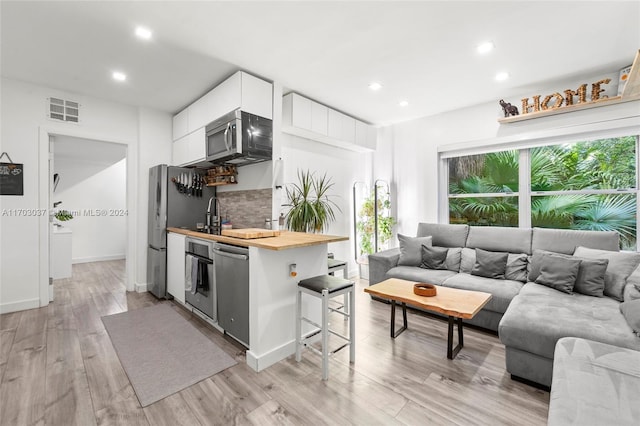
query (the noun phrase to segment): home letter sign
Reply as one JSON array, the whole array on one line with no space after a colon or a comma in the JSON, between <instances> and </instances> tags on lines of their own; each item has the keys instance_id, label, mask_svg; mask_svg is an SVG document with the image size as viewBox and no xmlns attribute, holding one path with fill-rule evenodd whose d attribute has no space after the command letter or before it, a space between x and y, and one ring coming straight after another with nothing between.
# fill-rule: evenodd
<instances>
[{"instance_id":1,"label":"home letter sign","mask_svg":"<svg viewBox=\"0 0 640 426\"><path fill-rule=\"evenodd\" d=\"M563 106L567 106L574 105L574 96L578 97L576 104L583 104L588 103L586 100L587 84L581 84L576 91L570 89L564 90L564 96L558 92L548 95L540 102L541 95L532 96L532 103L529 102L529 98L522 98L522 115L532 112L536 112L551 109L557 109ZM599 96L605 90L600 87L612 81L608 78L592 83L591 96L590 102L595 102L601 99L607 98L607 96Z\"/></svg>"}]
</instances>

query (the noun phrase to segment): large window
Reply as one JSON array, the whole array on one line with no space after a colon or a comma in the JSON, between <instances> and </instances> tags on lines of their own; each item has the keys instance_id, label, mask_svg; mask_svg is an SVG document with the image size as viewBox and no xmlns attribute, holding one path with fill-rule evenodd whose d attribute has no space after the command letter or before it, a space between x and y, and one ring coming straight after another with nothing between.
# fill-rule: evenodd
<instances>
[{"instance_id":1,"label":"large window","mask_svg":"<svg viewBox=\"0 0 640 426\"><path fill-rule=\"evenodd\" d=\"M592 230L614 230L620 234L622 249L636 250L637 186L637 151L638 139L635 135L617 138L603 139L525 149L449 158L447 162L449 180L448 209L450 223L467 223L471 225L541 227Z\"/></svg>"},{"instance_id":2,"label":"large window","mask_svg":"<svg viewBox=\"0 0 640 426\"><path fill-rule=\"evenodd\" d=\"M501 152L458 157L449 159L449 223L466 223L472 225L503 226L518 226L519 153L515 150Z\"/></svg>"}]
</instances>

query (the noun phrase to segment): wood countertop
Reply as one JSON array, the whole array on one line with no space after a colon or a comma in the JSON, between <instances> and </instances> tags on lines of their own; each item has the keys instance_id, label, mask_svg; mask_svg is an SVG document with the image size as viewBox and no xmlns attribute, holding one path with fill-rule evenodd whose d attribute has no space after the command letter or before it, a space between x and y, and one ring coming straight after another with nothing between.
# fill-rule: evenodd
<instances>
[{"instance_id":1,"label":"wood countertop","mask_svg":"<svg viewBox=\"0 0 640 426\"><path fill-rule=\"evenodd\" d=\"M349 237L320 234L306 233L287 231L281 231L281 235L273 237L269 237L252 239L243 239L219 235L214 235L185 229L169 227L166 231L182 234L192 237L245 247L254 247L272 250L283 250L349 240Z\"/></svg>"}]
</instances>

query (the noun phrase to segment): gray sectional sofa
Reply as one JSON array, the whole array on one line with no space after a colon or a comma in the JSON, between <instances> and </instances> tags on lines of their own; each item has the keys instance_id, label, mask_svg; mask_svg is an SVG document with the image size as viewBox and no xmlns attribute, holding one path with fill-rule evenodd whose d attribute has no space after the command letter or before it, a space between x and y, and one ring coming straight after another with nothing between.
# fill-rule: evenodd
<instances>
[{"instance_id":1,"label":"gray sectional sofa","mask_svg":"<svg viewBox=\"0 0 640 426\"><path fill-rule=\"evenodd\" d=\"M619 252L619 235L614 232L584 231L536 228L529 229L420 223L416 237L412 238L399 235L401 247L369 255L369 284L372 285L391 277L464 289L492 293L492 299L469 323L497 332L506 349L506 369L513 376L547 386L551 385L555 344L562 337L579 337L640 351L640 340L621 312L620 305L623 300L640 299L640 254ZM573 273L573 281L590 282L580 266L588 263L599 264L602 282L606 270L606 288L590 295L564 289L553 281L561 282L566 279L560 275ZM440 269L429 269L415 264L415 257L412 262L406 254L426 238L433 247L448 248L446 261ZM483 251L508 253L504 277L490 278L478 275L476 253L483 256ZM570 258L571 266L553 274L551 263L557 261L559 257ZM572 256L579 246L579 252L586 256L577 258ZM625 256L622 265L617 259ZM601 257L613 257L605 261Z\"/></svg>"}]
</instances>

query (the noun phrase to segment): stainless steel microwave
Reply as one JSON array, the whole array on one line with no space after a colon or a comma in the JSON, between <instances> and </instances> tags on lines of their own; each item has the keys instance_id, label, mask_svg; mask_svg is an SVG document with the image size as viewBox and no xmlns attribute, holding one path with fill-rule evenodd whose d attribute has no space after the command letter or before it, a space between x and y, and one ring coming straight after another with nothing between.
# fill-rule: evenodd
<instances>
[{"instance_id":1,"label":"stainless steel microwave","mask_svg":"<svg viewBox=\"0 0 640 426\"><path fill-rule=\"evenodd\" d=\"M241 165L265 161L272 159L272 145L273 135L272 120L261 117L239 110L235 110L206 126L206 160L215 164L227 163Z\"/></svg>"}]
</instances>

